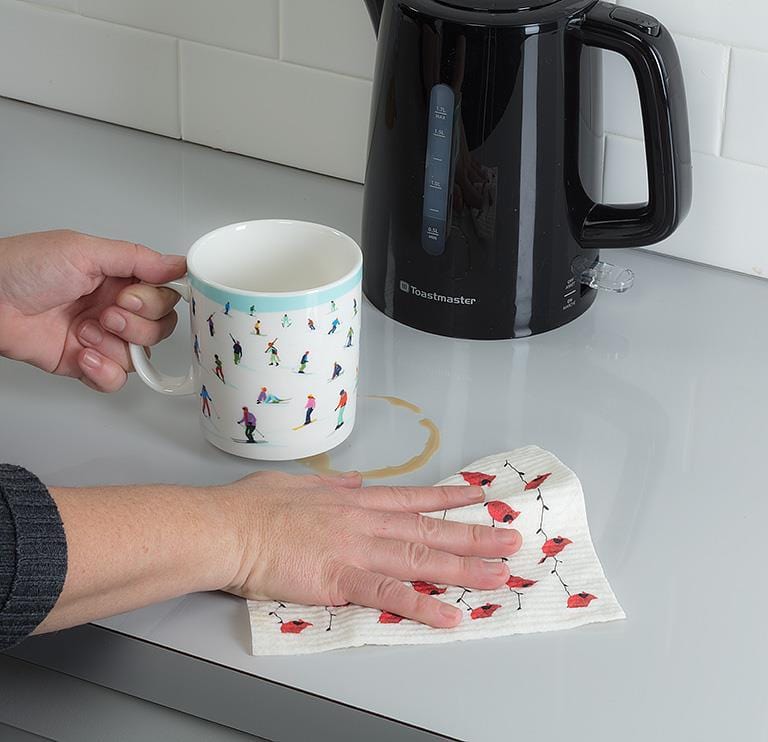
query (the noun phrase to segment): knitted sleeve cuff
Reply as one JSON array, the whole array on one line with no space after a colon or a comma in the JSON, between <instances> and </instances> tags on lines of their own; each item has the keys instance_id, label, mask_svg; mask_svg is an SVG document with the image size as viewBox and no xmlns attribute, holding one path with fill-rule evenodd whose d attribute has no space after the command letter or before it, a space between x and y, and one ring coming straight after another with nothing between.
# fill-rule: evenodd
<instances>
[{"instance_id":1,"label":"knitted sleeve cuff","mask_svg":"<svg viewBox=\"0 0 768 742\"><path fill-rule=\"evenodd\" d=\"M21 467L0 464L0 650L10 647L26 638L44 620L56 603L62 591L67 571L67 545L64 529L58 509L47 489L37 477Z\"/></svg>"}]
</instances>

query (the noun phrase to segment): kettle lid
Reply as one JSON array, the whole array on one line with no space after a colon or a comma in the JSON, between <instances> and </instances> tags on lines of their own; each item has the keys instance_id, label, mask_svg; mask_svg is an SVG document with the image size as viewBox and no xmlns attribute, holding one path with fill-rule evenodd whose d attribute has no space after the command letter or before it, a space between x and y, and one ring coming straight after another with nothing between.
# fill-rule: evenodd
<instances>
[{"instance_id":1,"label":"kettle lid","mask_svg":"<svg viewBox=\"0 0 768 742\"><path fill-rule=\"evenodd\" d=\"M505 13L532 10L555 4L561 0L437 0L438 4L462 10L496 13Z\"/></svg>"}]
</instances>

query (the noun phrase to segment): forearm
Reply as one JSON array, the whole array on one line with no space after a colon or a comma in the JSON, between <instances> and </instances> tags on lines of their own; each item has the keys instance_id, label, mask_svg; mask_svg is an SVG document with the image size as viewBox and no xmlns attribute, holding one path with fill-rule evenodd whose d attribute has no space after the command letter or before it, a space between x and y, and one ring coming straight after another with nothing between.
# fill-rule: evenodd
<instances>
[{"instance_id":1,"label":"forearm","mask_svg":"<svg viewBox=\"0 0 768 742\"><path fill-rule=\"evenodd\" d=\"M192 592L215 590L227 587L237 568L237 534L221 490L163 485L73 489L49 488L60 512L67 540L68 566L63 590L57 604L35 633L58 630L138 608Z\"/></svg>"}]
</instances>

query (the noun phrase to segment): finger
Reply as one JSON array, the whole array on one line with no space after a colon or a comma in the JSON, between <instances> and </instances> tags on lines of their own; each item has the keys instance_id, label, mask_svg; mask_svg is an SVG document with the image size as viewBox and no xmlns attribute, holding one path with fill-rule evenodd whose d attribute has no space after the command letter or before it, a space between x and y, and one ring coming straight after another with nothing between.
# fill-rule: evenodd
<instances>
[{"instance_id":1,"label":"finger","mask_svg":"<svg viewBox=\"0 0 768 742\"><path fill-rule=\"evenodd\" d=\"M371 535L383 538L412 543L421 543L433 549L457 555L461 555L491 558L507 557L517 552L522 544L522 538L518 530L503 528L493 528L481 525L467 525L438 519L416 514L391 512L393 513L375 513Z\"/></svg>"},{"instance_id":2,"label":"finger","mask_svg":"<svg viewBox=\"0 0 768 742\"><path fill-rule=\"evenodd\" d=\"M363 480L361 473L357 471L350 471L334 474L324 474L316 475L315 480L332 487L340 487L352 490L361 489Z\"/></svg>"},{"instance_id":3,"label":"finger","mask_svg":"<svg viewBox=\"0 0 768 742\"><path fill-rule=\"evenodd\" d=\"M431 582L481 589L495 589L501 587L510 576L506 564L499 562L487 562L477 557L459 556L430 548L423 543L405 542L380 538L372 540L366 553L366 567L373 571L388 575L400 580L425 580Z\"/></svg>"},{"instance_id":4,"label":"finger","mask_svg":"<svg viewBox=\"0 0 768 742\"><path fill-rule=\"evenodd\" d=\"M103 312L100 318L102 327L127 342L145 346L155 345L172 334L178 320L176 313L172 312L159 320L155 321L146 319L116 307L110 307Z\"/></svg>"},{"instance_id":5,"label":"finger","mask_svg":"<svg viewBox=\"0 0 768 742\"><path fill-rule=\"evenodd\" d=\"M81 381L95 390L106 393L116 392L123 387L127 379L126 370L114 361L104 356L94 349L83 349L78 356L78 365L83 375Z\"/></svg>"},{"instance_id":6,"label":"finger","mask_svg":"<svg viewBox=\"0 0 768 742\"><path fill-rule=\"evenodd\" d=\"M339 579L339 589L344 601L363 606L385 611L426 624L435 628L453 628L461 622L463 615L460 610L435 598L418 593L397 580L382 574L372 572L354 567L345 567Z\"/></svg>"},{"instance_id":7,"label":"finger","mask_svg":"<svg viewBox=\"0 0 768 742\"><path fill-rule=\"evenodd\" d=\"M151 286L146 284L134 284L122 290L115 301L118 306L130 312L149 320L158 320L169 314L181 298L178 293L168 288Z\"/></svg>"},{"instance_id":8,"label":"finger","mask_svg":"<svg viewBox=\"0 0 768 742\"><path fill-rule=\"evenodd\" d=\"M104 276L125 277L134 277L146 282L158 284L179 278L186 272L186 261L184 256L163 255L142 245L133 243L100 238L88 235L78 235L77 249L89 264L90 271Z\"/></svg>"},{"instance_id":9,"label":"finger","mask_svg":"<svg viewBox=\"0 0 768 742\"><path fill-rule=\"evenodd\" d=\"M130 372L133 368L128 349L125 342L111 333L104 330L96 320L86 320L79 326L77 334L78 339L84 347L93 349L120 365L125 371Z\"/></svg>"},{"instance_id":10,"label":"finger","mask_svg":"<svg viewBox=\"0 0 768 742\"><path fill-rule=\"evenodd\" d=\"M378 510L416 512L432 512L456 508L478 503L484 500L484 493L481 487L455 486L408 488L400 487L370 487L363 489L356 496L355 504L369 509Z\"/></svg>"}]
</instances>

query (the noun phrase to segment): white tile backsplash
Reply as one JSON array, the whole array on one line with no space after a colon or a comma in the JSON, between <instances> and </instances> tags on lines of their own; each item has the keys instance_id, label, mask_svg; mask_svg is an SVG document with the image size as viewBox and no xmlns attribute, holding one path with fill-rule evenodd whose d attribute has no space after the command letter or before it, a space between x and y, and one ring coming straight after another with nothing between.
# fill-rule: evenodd
<instances>
[{"instance_id":1,"label":"white tile backsplash","mask_svg":"<svg viewBox=\"0 0 768 742\"><path fill-rule=\"evenodd\" d=\"M684 73L691 131L691 145L695 151L712 154L719 154L722 130L721 118L727 79L729 48L722 45L678 35L676 41ZM638 139L643 138L643 129L638 91L634 75L627 61L616 53L608 53L605 62L605 121L607 131Z\"/></svg>"},{"instance_id":2,"label":"white tile backsplash","mask_svg":"<svg viewBox=\"0 0 768 742\"><path fill-rule=\"evenodd\" d=\"M181 42L182 118L185 139L212 146L352 180L362 181L367 128L360 125L368 118L371 85L368 81L250 56L189 42Z\"/></svg>"},{"instance_id":3,"label":"white tile backsplash","mask_svg":"<svg viewBox=\"0 0 768 742\"><path fill-rule=\"evenodd\" d=\"M0 94L351 180L363 180L375 39L362 0L0 0ZM757 217L768 202L768 33L768 0L618 0L620 4L655 14L675 33L686 81L696 173L693 213L680 231L656 250L757 275L768 275L766 238ZM642 128L636 84L626 62L609 53L605 68L606 127L609 133L606 182L613 200L645 199Z\"/></svg>"},{"instance_id":4,"label":"white tile backsplash","mask_svg":"<svg viewBox=\"0 0 768 742\"><path fill-rule=\"evenodd\" d=\"M723 143L723 155L730 158L759 164L768 167L768 53L735 49L732 54L730 79L727 98L728 114Z\"/></svg>"},{"instance_id":5,"label":"white tile backsplash","mask_svg":"<svg viewBox=\"0 0 768 742\"><path fill-rule=\"evenodd\" d=\"M375 54L375 37L372 25L362 0L282 0L282 15L281 58L299 64L372 80Z\"/></svg>"},{"instance_id":6,"label":"white tile backsplash","mask_svg":"<svg viewBox=\"0 0 768 742\"><path fill-rule=\"evenodd\" d=\"M3 95L173 137L180 136L178 109L177 43L174 38L101 22L70 13L65 13L14 0L0 0L0 91Z\"/></svg>"},{"instance_id":7,"label":"white tile backsplash","mask_svg":"<svg viewBox=\"0 0 768 742\"><path fill-rule=\"evenodd\" d=\"M78 0L80 12L84 15L208 44L268 57L278 57L279 0Z\"/></svg>"}]
</instances>

